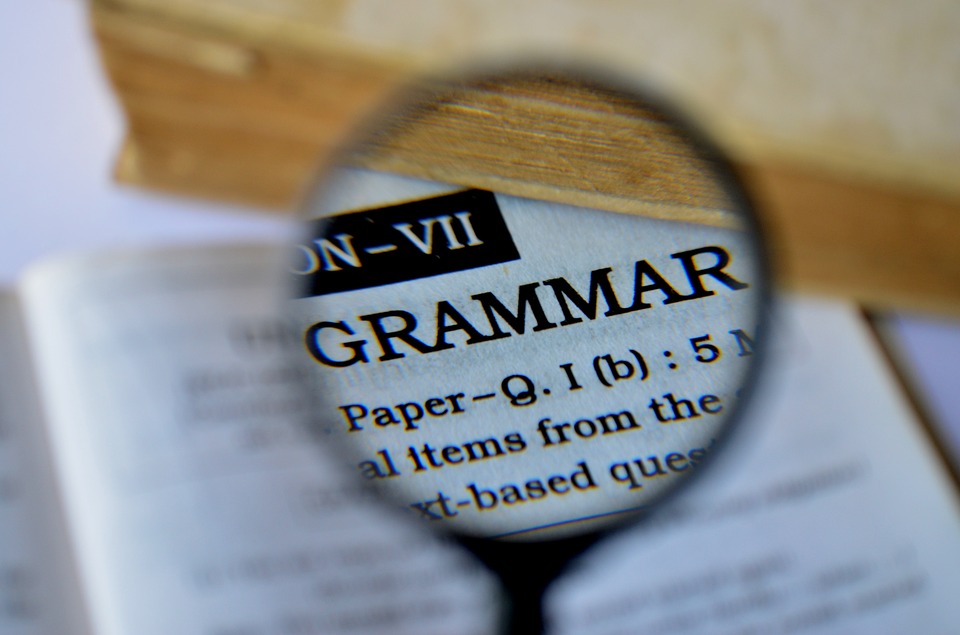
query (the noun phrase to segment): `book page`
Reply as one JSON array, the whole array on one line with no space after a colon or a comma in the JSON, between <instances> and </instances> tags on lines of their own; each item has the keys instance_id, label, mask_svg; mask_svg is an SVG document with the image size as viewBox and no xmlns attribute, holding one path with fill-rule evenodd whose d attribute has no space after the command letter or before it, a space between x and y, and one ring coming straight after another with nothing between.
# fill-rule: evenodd
<instances>
[{"instance_id":1,"label":"book page","mask_svg":"<svg viewBox=\"0 0 960 635\"><path fill-rule=\"evenodd\" d=\"M750 226L736 206L723 201L717 184L690 204L711 204L716 224L675 217L620 213L441 184L372 171L344 169L330 177L322 196L312 201L314 221L304 227L296 256L301 291L294 307L318 404L317 424L349 454L371 485L418 511L442 528L470 535L519 541L577 534L628 519L682 484L723 443L726 421L739 409L740 393L752 372L754 339L762 316L765 280ZM634 465L637 451L656 454L654 464Z\"/></svg>"},{"instance_id":2,"label":"book page","mask_svg":"<svg viewBox=\"0 0 960 635\"><path fill-rule=\"evenodd\" d=\"M58 633L65 635L78 635L86 632L81 609L81 595L73 577L72 563L59 509L59 500L54 485L41 429L41 418L18 300L13 292L0 292L0 633L14 635Z\"/></svg>"},{"instance_id":3,"label":"book page","mask_svg":"<svg viewBox=\"0 0 960 635\"><path fill-rule=\"evenodd\" d=\"M288 334L277 318L282 266L273 248L211 247L152 253L133 252L71 260L42 267L27 278L25 290L54 448L96 635L305 635L313 633L480 633L489 630L493 593L492 580L458 551L433 539L407 517L394 517L362 501L358 490L344 484L332 458L291 421L302 414L297 372L287 361Z\"/></svg>"},{"instance_id":4,"label":"book page","mask_svg":"<svg viewBox=\"0 0 960 635\"><path fill-rule=\"evenodd\" d=\"M549 597L555 633L611 634L652 632L755 635L797 633L838 634L953 633L960 619L957 591L960 586L960 509L956 492L860 315L850 305L794 298L780 306L776 340L759 399L738 432L738 440L685 496L646 524L610 540L586 557Z\"/></svg>"}]
</instances>

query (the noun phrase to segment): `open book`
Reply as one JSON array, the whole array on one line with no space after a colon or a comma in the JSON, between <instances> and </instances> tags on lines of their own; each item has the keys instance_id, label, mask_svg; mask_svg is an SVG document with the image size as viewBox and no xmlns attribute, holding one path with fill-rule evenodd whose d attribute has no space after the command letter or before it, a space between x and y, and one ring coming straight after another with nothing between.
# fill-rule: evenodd
<instances>
[{"instance_id":1,"label":"open book","mask_svg":"<svg viewBox=\"0 0 960 635\"><path fill-rule=\"evenodd\" d=\"M278 251L270 246L235 246L103 254L43 264L26 276L17 294L4 297L0 330L0 532L0 632L105 635L308 635L318 633L486 633L495 630L497 597L493 579L457 549L429 535L412 517L378 508L351 485L353 476L307 434L284 420L302 406L282 354L286 331L276 326ZM548 598L552 631L559 633L681 632L686 633L896 633L919 627L940 634L960 622L960 504L952 485L856 310L841 304L789 297L778 306L779 336L760 398L739 431L740 442L686 495L648 524L614 537L586 556Z\"/></svg>"}]
</instances>

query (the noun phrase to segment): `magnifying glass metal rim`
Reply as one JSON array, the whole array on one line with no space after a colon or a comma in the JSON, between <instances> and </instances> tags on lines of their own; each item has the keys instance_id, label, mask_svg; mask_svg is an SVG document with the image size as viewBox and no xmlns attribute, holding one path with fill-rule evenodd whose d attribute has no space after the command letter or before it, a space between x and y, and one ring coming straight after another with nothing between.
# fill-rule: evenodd
<instances>
[{"instance_id":1,"label":"magnifying glass metal rim","mask_svg":"<svg viewBox=\"0 0 960 635\"><path fill-rule=\"evenodd\" d=\"M464 531L453 525L438 526L434 529L465 544L475 553L487 551L486 543L522 545L549 544L553 550L566 543L572 551L579 551L601 538L636 524L641 518L649 516L711 471L716 454L729 444L747 407L752 400L764 362L769 332L771 290L769 258L760 221L742 180L728 159L703 131L655 90L595 68L535 61L523 63L475 65L419 78L400 88L357 127L344 144L332 154L303 199L304 205L323 196L327 178L338 166L350 164L358 146L373 143L387 134L398 119L409 123L442 103L442 97L479 85L549 79L570 84L621 103L641 106L656 113L673 129L681 133L686 143L714 172L713 179L729 201L743 227L755 264L753 287L757 307L753 359L744 374L741 389L722 423L715 447L696 469L675 480L669 489L661 494L639 511L621 515L586 531L555 538L510 540L481 536ZM373 484L358 479L375 497L404 508ZM321 434L321 443L330 443L329 435Z\"/></svg>"}]
</instances>

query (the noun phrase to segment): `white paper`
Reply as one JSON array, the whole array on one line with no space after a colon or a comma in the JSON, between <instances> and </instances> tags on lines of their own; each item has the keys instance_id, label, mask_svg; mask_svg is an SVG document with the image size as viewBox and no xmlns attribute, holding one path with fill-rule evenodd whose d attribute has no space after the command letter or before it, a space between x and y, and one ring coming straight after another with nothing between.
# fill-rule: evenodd
<instances>
[{"instance_id":1,"label":"white paper","mask_svg":"<svg viewBox=\"0 0 960 635\"><path fill-rule=\"evenodd\" d=\"M955 486L950 482L857 311L849 305L795 298L781 306L777 322L780 332L759 400L742 426L737 442L690 492L648 525L616 537L590 554L554 591L550 599L557 634L668 632L694 635L813 633L821 634L952 633L960 622L960 507Z\"/></svg>"},{"instance_id":2,"label":"white paper","mask_svg":"<svg viewBox=\"0 0 960 635\"><path fill-rule=\"evenodd\" d=\"M65 635L79 635L86 632L86 622L82 612L82 597L74 576L73 562L64 528L59 497L55 487L42 427L42 421L19 303L15 295L3 291L0 295L0 633L14 635L58 633Z\"/></svg>"},{"instance_id":3,"label":"white paper","mask_svg":"<svg viewBox=\"0 0 960 635\"><path fill-rule=\"evenodd\" d=\"M375 486L423 512L425 517L463 533L519 539L576 532L624 517L652 503L695 471L721 439L753 360L747 342L756 337L761 309L762 278L750 234L733 227L682 222L469 190L437 196L443 185L377 173L350 170L333 175L330 195L312 202L319 212L336 211L329 226L301 238L301 269L314 287L296 302L303 338L310 348L323 421ZM654 453L654 459L637 466L637 452ZM407 273L385 283L377 275Z\"/></svg>"},{"instance_id":4,"label":"white paper","mask_svg":"<svg viewBox=\"0 0 960 635\"><path fill-rule=\"evenodd\" d=\"M455 550L441 545L404 518L394 518L359 502L359 492L347 487L313 440L288 420L297 405L284 350L268 337L250 336L276 326L279 262L273 249L211 248L144 254L101 256L43 267L27 280L26 291L53 442L96 635L286 635L316 633L413 633L484 632L491 615L491 580Z\"/></svg>"}]
</instances>

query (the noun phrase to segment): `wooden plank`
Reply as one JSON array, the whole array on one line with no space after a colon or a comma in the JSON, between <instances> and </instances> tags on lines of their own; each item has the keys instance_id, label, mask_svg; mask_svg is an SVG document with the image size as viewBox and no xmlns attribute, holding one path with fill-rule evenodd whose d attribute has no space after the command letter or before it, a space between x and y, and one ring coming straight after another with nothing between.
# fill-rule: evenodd
<instances>
[{"instance_id":1,"label":"wooden plank","mask_svg":"<svg viewBox=\"0 0 960 635\"><path fill-rule=\"evenodd\" d=\"M253 47L240 37L214 34L94 6L94 24L104 63L128 119L128 139L116 165L120 180L187 194L246 203L271 208L291 208L322 158L338 145L353 125L405 76L393 64L350 57L309 56L278 46Z\"/></svg>"},{"instance_id":2,"label":"wooden plank","mask_svg":"<svg viewBox=\"0 0 960 635\"><path fill-rule=\"evenodd\" d=\"M601 87L589 87L565 75L537 74L514 74L489 80L435 82L423 88L425 107L405 107L377 125L375 138L357 148L347 161L377 170L472 186L517 195L675 220L727 225L735 223L725 191L718 183L715 169L658 110Z\"/></svg>"},{"instance_id":3,"label":"wooden plank","mask_svg":"<svg viewBox=\"0 0 960 635\"><path fill-rule=\"evenodd\" d=\"M433 68L532 53L542 59L599 63L624 77L649 80L678 99L739 158L803 163L902 185L960 196L960 83L956 82L960 56L956 35L960 30L960 3L928 0L848 0L825 9L816 3L771 3L764 0L610 0L600 3L584 0L555 0L518 3L507 0L405 0L334 0L91 0L100 19L109 13L157 24L178 25L207 35L233 37L253 48L278 47L314 58L342 56L405 68Z\"/></svg>"},{"instance_id":4,"label":"wooden plank","mask_svg":"<svg viewBox=\"0 0 960 635\"><path fill-rule=\"evenodd\" d=\"M506 80L508 84L456 84L431 87L438 105L420 110L401 110L368 148L362 147L355 159L360 164L387 171L502 191L512 194L696 222L731 222L717 211L729 204L710 176L712 167L690 154L689 146L668 126L633 103L618 103L615 97L580 92L556 78ZM742 164L739 171L751 190L770 232L779 279L785 284L828 293L850 294L871 306L907 306L936 311L957 311L960 297L960 259L956 243L960 235L960 204L934 196L824 174L791 165Z\"/></svg>"},{"instance_id":5,"label":"wooden plank","mask_svg":"<svg viewBox=\"0 0 960 635\"><path fill-rule=\"evenodd\" d=\"M123 179L148 186L278 208L292 208L324 156L417 64L408 60L353 52L341 42L307 45L306 32L319 33L317 23L304 24L295 38L252 19L244 31L212 18L188 23L145 0L143 12L126 0L94 3L94 20L106 65L129 117L130 135L117 169ZM763 204L762 211L772 232L778 274L782 283L795 288L842 293L878 307L905 307L960 313L960 251L953 245L960 236L960 203L942 179L889 178L883 169L836 170L836 164L799 151L760 151L753 141L741 142L738 162L746 179ZM471 146L463 153L468 120L462 119L448 134L459 135L448 149L458 157L459 171L437 173L435 157L425 157L423 140L410 139L394 149L388 165L372 155L369 164L436 178L613 209L642 198L604 152L592 152L605 168L552 169L549 161L529 160L526 174L498 172L497 157L505 148ZM187 0L169 5L182 11L196 5ZM530 95L509 96L529 109ZM595 122L616 126L616 119L596 115ZM230 7L231 0L219 0L217 11ZM547 112L564 104L540 104ZM463 162L464 154L478 159L471 164ZM592 175L584 188L583 174Z\"/></svg>"},{"instance_id":6,"label":"wooden plank","mask_svg":"<svg viewBox=\"0 0 960 635\"><path fill-rule=\"evenodd\" d=\"M741 172L759 204L767 229L779 279L790 288L851 297L870 307L904 309L960 315L960 251L957 246L960 235L960 202L925 192L916 192L790 165L766 164L741 165Z\"/></svg>"}]
</instances>

